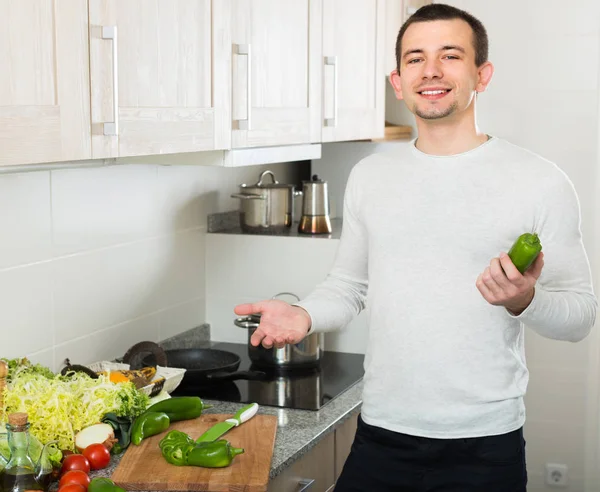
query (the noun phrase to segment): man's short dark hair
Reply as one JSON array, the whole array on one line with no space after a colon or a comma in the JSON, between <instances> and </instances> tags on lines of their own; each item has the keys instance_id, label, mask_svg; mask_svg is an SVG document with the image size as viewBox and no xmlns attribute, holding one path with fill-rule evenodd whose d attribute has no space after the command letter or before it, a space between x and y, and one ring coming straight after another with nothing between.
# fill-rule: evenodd
<instances>
[{"instance_id":1,"label":"man's short dark hair","mask_svg":"<svg viewBox=\"0 0 600 492\"><path fill-rule=\"evenodd\" d=\"M473 32L473 45L475 52L475 64L479 67L488 60L488 38L486 30L482 23L476 18L467 12L452 6L444 4L429 4L420 8L411 16L406 21L401 28L398 35L396 43L396 59L398 72L400 72L402 53L402 39L408 27L412 24L419 22L427 22L441 20L448 20L461 19L469 24Z\"/></svg>"}]
</instances>

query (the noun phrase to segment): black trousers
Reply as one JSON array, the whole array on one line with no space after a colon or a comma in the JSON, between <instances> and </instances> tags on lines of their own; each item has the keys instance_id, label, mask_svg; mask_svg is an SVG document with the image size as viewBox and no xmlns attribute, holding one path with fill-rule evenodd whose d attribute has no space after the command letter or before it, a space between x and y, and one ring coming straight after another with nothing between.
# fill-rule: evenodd
<instances>
[{"instance_id":1,"label":"black trousers","mask_svg":"<svg viewBox=\"0 0 600 492\"><path fill-rule=\"evenodd\" d=\"M526 492L527 477L525 457L525 443L522 429L501 435L466 439L434 439L401 434L366 424L359 415L357 431L350 452L335 488L335 492Z\"/></svg>"}]
</instances>

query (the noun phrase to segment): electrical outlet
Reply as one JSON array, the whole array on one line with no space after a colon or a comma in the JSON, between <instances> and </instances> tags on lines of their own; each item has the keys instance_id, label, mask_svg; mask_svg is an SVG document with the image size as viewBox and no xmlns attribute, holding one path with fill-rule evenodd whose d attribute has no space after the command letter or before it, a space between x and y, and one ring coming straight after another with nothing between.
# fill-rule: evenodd
<instances>
[{"instance_id":1,"label":"electrical outlet","mask_svg":"<svg viewBox=\"0 0 600 492\"><path fill-rule=\"evenodd\" d=\"M556 487L566 487L568 484L568 468L566 464L547 463L545 466L546 472L545 476L546 484Z\"/></svg>"}]
</instances>

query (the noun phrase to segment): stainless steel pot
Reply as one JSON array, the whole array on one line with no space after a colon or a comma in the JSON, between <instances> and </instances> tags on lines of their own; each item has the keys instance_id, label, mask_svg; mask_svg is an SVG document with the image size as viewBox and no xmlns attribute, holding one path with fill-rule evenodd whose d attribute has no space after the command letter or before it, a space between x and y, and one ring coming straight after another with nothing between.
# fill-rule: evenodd
<instances>
[{"instance_id":1,"label":"stainless steel pot","mask_svg":"<svg viewBox=\"0 0 600 492\"><path fill-rule=\"evenodd\" d=\"M294 197L302 194L301 190L295 192L293 184L279 183L272 172L268 170L261 173L258 183L252 185L240 184L240 193L232 194L231 197L240 199L240 224L243 231L257 233L263 232L274 233L285 231L291 226L293 219L293 206ZM271 183L267 183L265 179L267 175L271 177Z\"/></svg>"},{"instance_id":2,"label":"stainless steel pot","mask_svg":"<svg viewBox=\"0 0 600 492\"><path fill-rule=\"evenodd\" d=\"M257 314L236 318L234 324L239 327L244 328L248 330L248 354L253 364L260 367L277 367L282 368L305 367L314 367L319 365L323 352L323 333L312 333L296 344L287 344L282 348L272 348L268 349L260 345L257 347L251 345L250 340L260 323L261 316ZM299 300L298 296L292 293L282 292L273 297L274 299L282 295L290 295Z\"/></svg>"}]
</instances>

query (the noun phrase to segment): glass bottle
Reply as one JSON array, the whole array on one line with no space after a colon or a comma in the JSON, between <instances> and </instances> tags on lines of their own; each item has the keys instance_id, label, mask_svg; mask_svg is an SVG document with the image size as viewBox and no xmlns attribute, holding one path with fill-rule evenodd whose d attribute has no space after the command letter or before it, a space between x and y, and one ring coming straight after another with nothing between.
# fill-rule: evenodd
<instances>
[{"instance_id":1,"label":"glass bottle","mask_svg":"<svg viewBox=\"0 0 600 492\"><path fill-rule=\"evenodd\" d=\"M10 457L0 477L0 490L3 492L24 492L30 490L38 490L47 491L50 483L51 477L50 470L46 470L42 465L44 456L40 456L37 464L32 460L29 453L29 442L30 442L28 417L26 413L12 413L8 416L7 433L8 446L10 451Z\"/></svg>"}]
</instances>

